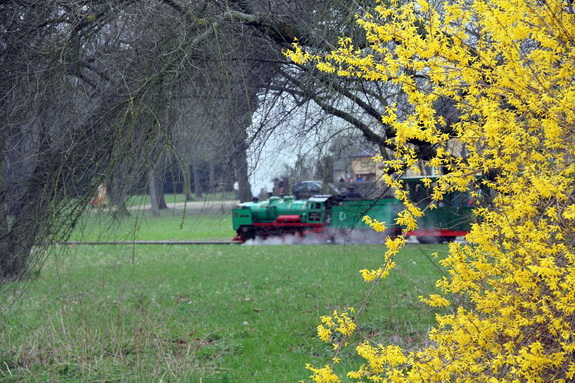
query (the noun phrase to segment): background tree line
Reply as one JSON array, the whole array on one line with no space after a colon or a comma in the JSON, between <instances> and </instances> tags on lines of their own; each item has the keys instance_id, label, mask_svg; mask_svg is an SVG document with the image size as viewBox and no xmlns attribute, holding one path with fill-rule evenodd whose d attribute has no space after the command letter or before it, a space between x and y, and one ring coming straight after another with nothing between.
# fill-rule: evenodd
<instances>
[{"instance_id":1,"label":"background tree line","mask_svg":"<svg viewBox=\"0 0 575 383\"><path fill-rule=\"evenodd\" d=\"M125 197L137 185L148 184L154 210L161 206L162 169L169 163L175 163L188 174L201 178L202 163L217 164L239 182L241 200L251 199L247 151L257 149L258 137L268 136L311 105L320 112L311 119L298 117L302 136L312 133L322 118L337 118L343 121L342 130L357 132L370 142L383 148L390 145L393 130L381 122L380 110L404 97L398 88L355 79L334 78L309 67L288 62L282 53L296 39L312 49L321 50L333 45L341 34L362 37L356 31L354 15L372 1L324 0L259 1L241 0L190 1L184 0L84 0L11 0L0 4L0 268L1 279L19 278L31 265L43 262L45 251L31 252L34 246L54 243L67 237L99 184L106 181L113 210L118 214L126 213ZM264 105L267 113L254 125L253 114ZM432 152L433 148L422 142L421 151ZM217 171L215 167L207 170L212 175ZM186 189L192 185L185 176Z\"/></svg>"}]
</instances>

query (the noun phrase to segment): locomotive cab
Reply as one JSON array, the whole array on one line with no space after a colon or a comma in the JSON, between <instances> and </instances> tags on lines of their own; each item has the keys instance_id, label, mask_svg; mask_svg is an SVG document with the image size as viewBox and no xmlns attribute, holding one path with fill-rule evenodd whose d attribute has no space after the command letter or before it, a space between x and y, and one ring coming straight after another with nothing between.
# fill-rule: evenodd
<instances>
[{"instance_id":1,"label":"locomotive cab","mask_svg":"<svg viewBox=\"0 0 575 383\"><path fill-rule=\"evenodd\" d=\"M304 214L304 222L314 223L329 222L331 215L331 209L328 208L332 206L329 202L332 197L330 196L315 196L308 199L306 207L307 207L306 211Z\"/></svg>"}]
</instances>

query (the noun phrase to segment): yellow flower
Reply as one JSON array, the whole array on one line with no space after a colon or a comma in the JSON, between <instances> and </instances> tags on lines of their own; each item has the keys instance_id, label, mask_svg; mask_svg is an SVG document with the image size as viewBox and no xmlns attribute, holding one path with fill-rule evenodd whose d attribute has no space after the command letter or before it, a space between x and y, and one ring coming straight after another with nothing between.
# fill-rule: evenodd
<instances>
[{"instance_id":1,"label":"yellow flower","mask_svg":"<svg viewBox=\"0 0 575 383\"><path fill-rule=\"evenodd\" d=\"M445 314L437 315L437 327L429 331L430 345L410 354L396 347L361 343L355 351L366 361L346 375L350 379L374 382L499 381L504 370L506 382L545 382L552 375L558 382L575 380L573 316L575 312L574 196L575 162L575 110L572 103L575 98L575 16L563 0L546 0L544 8L536 0L455 0L437 4L424 0L409 2L379 1L365 18L358 17L358 24L366 33L361 50L348 38L340 38L338 48L323 56L305 52L297 43L287 55L301 65L312 62L325 72L378 82L378 87L400 89L403 104L394 104L381 111L381 122L392 129L394 136L386 138L385 144L395 148L393 159L382 162L386 171L382 179L405 206L395 223L411 231L429 210L411 201L400 177L406 174L422 174L422 169L434 167L447 173L438 179L422 181L432 189L431 202L443 201L451 192L469 192L476 200L476 222L466 237L468 244L450 244L448 254L440 261L447 275L436 283L442 294L433 294L421 300ZM388 237L381 267L360 272L366 282L378 281L390 274L405 239ZM322 332L327 340L327 328L348 337L355 328L345 313L334 313ZM437 111L437 100L449 100L453 107L454 123ZM313 379L336 379L332 370L316 369ZM366 216L364 222L377 231L385 230L384 224ZM425 143L430 150L418 151L412 142Z\"/></svg>"}]
</instances>

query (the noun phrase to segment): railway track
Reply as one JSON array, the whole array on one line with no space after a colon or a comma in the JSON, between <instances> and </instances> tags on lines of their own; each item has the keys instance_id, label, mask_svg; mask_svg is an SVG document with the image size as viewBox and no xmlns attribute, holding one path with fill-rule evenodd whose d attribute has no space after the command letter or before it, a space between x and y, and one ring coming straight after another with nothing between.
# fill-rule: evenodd
<instances>
[{"instance_id":1,"label":"railway track","mask_svg":"<svg viewBox=\"0 0 575 383\"><path fill-rule=\"evenodd\" d=\"M140 241L136 240L134 241L73 241L59 242L58 245L67 245L71 246L78 245L236 245L240 242L226 241L174 241L170 240L160 241Z\"/></svg>"}]
</instances>

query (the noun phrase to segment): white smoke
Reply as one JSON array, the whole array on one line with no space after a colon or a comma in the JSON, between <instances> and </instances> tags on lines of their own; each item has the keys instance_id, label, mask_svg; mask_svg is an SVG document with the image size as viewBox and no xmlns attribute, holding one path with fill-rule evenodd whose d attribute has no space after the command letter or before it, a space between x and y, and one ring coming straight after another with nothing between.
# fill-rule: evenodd
<instances>
[{"instance_id":1,"label":"white smoke","mask_svg":"<svg viewBox=\"0 0 575 383\"><path fill-rule=\"evenodd\" d=\"M329 244L384 244L386 235L382 233L377 233L371 230L360 230L342 231L340 230L336 233L332 231L324 233L308 233L303 235L297 234L290 234L279 236L270 236L266 238L257 238L246 241L244 244L249 246L268 245L306 245Z\"/></svg>"},{"instance_id":2,"label":"white smoke","mask_svg":"<svg viewBox=\"0 0 575 383\"><path fill-rule=\"evenodd\" d=\"M319 234L312 233L306 235L292 234L288 234L280 236L270 236L266 238L257 238L248 240L243 244L248 246L269 245L302 245L325 244L329 242L325 237Z\"/></svg>"},{"instance_id":3,"label":"white smoke","mask_svg":"<svg viewBox=\"0 0 575 383\"><path fill-rule=\"evenodd\" d=\"M269 246L278 245L306 245L329 244L384 244L387 236L385 233L380 233L370 230L357 230L341 230L321 234L315 233L310 233L306 235L293 234L289 234L281 236L270 236L266 238L258 238L247 240L243 245L252 246L256 246L265 245ZM414 244L419 244L418 240L413 236L407 238L407 243ZM458 237L454 242L465 243L464 237Z\"/></svg>"}]
</instances>

